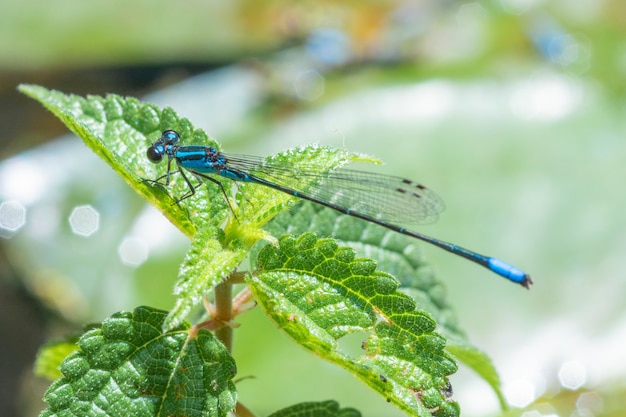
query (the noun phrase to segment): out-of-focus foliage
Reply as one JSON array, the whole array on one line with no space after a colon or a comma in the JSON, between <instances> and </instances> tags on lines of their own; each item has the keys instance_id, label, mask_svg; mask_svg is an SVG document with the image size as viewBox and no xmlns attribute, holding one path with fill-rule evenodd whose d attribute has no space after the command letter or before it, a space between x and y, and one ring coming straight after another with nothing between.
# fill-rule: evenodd
<instances>
[{"instance_id":1,"label":"out-of-focus foliage","mask_svg":"<svg viewBox=\"0 0 626 417\"><path fill-rule=\"evenodd\" d=\"M255 57L296 44L305 44L312 55L328 65L351 65L365 62L383 64L405 62L416 72L440 76L466 77L481 75L524 72L535 62L542 60L559 69L592 77L614 92L623 91L626 86L626 27L624 20L626 5L620 0L553 2L507 0L479 2L421 0L381 1L259 1L171 2L160 0L149 3L117 0L101 3L63 1L52 3L42 1L24 2L10 0L5 2L0 20L0 37L11 40L0 45L0 67L6 70L25 69L89 67L96 65L138 65L171 62L201 63L222 62L247 57ZM338 39L334 48L324 48L325 43Z\"/></svg>"}]
</instances>

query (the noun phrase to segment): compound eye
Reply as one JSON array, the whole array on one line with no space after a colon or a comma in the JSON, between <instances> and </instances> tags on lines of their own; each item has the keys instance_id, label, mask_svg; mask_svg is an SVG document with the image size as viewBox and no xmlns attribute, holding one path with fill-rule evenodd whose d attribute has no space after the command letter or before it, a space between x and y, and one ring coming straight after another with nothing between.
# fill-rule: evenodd
<instances>
[{"instance_id":1,"label":"compound eye","mask_svg":"<svg viewBox=\"0 0 626 417\"><path fill-rule=\"evenodd\" d=\"M179 135L176 131L172 130L167 130L162 133L162 137L164 137L168 139L171 143L175 143L179 140L180 136Z\"/></svg>"},{"instance_id":2,"label":"compound eye","mask_svg":"<svg viewBox=\"0 0 626 417\"><path fill-rule=\"evenodd\" d=\"M148 159L152 162L156 163L160 162L163 158L164 154L162 150L154 146L150 146L147 150L146 154Z\"/></svg>"}]
</instances>

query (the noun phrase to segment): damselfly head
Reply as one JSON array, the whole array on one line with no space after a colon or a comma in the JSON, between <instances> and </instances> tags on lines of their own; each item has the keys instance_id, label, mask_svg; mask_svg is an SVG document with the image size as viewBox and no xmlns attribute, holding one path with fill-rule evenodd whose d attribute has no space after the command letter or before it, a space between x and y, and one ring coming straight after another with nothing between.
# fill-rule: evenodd
<instances>
[{"instance_id":1,"label":"damselfly head","mask_svg":"<svg viewBox=\"0 0 626 417\"><path fill-rule=\"evenodd\" d=\"M151 146L148 148L146 153L147 157L151 162L156 163L160 162L165 154L172 151L172 147L176 146L181 136L175 131L171 130L167 130L162 133L160 138Z\"/></svg>"}]
</instances>

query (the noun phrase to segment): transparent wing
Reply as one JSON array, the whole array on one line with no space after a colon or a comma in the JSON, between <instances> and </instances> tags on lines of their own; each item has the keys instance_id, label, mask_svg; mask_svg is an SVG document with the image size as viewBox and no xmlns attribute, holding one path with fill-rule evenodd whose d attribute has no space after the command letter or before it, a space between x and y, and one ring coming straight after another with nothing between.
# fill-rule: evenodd
<instances>
[{"instance_id":1,"label":"transparent wing","mask_svg":"<svg viewBox=\"0 0 626 417\"><path fill-rule=\"evenodd\" d=\"M256 177L280 185L300 194L306 194L316 199L333 205L343 210L349 210L361 213L389 223L404 224L424 224L434 222L444 207L443 202L437 194L423 185L404 178L342 168L325 173L316 168L302 163L295 165L254 156L232 155L225 155L228 166L250 174L252 178Z\"/></svg>"}]
</instances>

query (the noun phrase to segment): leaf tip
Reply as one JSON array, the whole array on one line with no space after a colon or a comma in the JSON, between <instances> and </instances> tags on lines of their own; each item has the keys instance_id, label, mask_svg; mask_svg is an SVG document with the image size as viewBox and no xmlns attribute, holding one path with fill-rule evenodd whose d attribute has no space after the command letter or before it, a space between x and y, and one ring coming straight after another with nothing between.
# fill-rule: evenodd
<instances>
[{"instance_id":1,"label":"leaf tip","mask_svg":"<svg viewBox=\"0 0 626 417\"><path fill-rule=\"evenodd\" d=\"M39 85L35 84L24 83L20 83L17 87L17 90L27 95L32 95L36 94L37 90L46 90L45 88Z\"/></svg>"}]
</instances>

